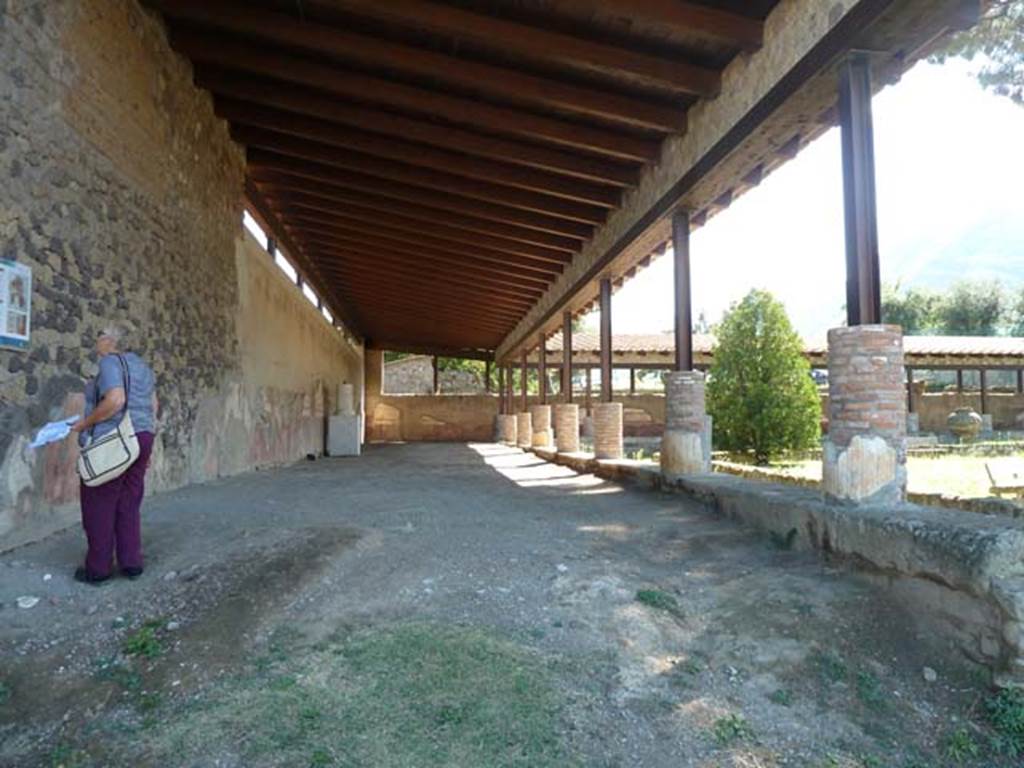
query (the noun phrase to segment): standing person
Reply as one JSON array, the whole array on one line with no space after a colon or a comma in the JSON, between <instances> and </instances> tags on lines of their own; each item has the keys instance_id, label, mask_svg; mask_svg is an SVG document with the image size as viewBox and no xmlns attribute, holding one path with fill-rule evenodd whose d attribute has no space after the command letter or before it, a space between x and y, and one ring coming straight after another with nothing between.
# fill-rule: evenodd
<instances>
[{"instance_id":1,"label":"standing person","mask_svg":"<svg viewBox=\"0 0 1024 768\"><path fill-rule=\"evenodd\" d=\"M85 583L100 584L112 575L115 550L119 570L132 580L143 574L140 510L144 494L144 478L153 444L158 403L153 372L140 356L128 350L122 328L110 327L101 332L95 344L100 366L97 376L87 384L85 392L85 417L71 426L83 447L89 439L97 438L115 429L128 408L140 447L139 457L124 474L101 485L90 487L82 484L80 490L82 521L88 544L85 565L75 570L74 579Z\"/></svg>"}]
</instances>

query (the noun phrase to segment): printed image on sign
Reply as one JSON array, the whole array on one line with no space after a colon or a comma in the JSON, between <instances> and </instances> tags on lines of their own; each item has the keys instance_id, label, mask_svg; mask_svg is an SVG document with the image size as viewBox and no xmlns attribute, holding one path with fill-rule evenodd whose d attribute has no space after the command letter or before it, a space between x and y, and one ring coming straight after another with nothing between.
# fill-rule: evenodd
<instances>
[{"instance_id":1,"label":"printed image on sign","mask_svg":"<svg viewBox=\"0 0 1024 768\"><path fill-rule=\"evenodd\" d=\"M30 328L32 290L31 285L32 277L30 268L23 264L7 260L0 260L0 346L20 348L26 348L29 342Z\"/></svg>"}]
</instances>

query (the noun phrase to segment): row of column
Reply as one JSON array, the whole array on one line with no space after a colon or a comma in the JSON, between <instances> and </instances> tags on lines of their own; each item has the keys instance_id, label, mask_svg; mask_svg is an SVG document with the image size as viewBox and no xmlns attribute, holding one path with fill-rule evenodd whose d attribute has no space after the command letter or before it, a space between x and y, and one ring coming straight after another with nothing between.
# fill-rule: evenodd
<instances>
[{"instance_id":1,"label":"row of column","mask_svg":"<svg viewBox=\"0 0 1024 768\"><path fill-rule=\"evenodd\" d=\"M868 53L851 54L840 70L839 109L842 138L847 274L847 326L828 333L829 405L829 432L823 443L823 490L828 501L897 503L905 498L907 405L901 328L881 324L881 318L871 105L871 79ZM672 215L674 266L676 366L666 381L666 424L661 446L661 470L667 480L710 471L712 423L705 409L705 375L693 369L690 263L690 219L685 209ZM611 402L611 279L606 277L600 283L601 400L593 409L595 453L597 458L616 459L622 456L622 404ZM551 446L551 408L546 403L545 349L543 336L540 340L540 404L526 409L526 352L522 357L522 395L520 413L511 415L511 375L498 426L499 439L523 447ZM569 387L564 387L568 402L555 406L555 433L559 452L579 450L579 412ZM563 381L571 381L571 315L565 313L563 336Z\"/></svg>"}]
</instances>

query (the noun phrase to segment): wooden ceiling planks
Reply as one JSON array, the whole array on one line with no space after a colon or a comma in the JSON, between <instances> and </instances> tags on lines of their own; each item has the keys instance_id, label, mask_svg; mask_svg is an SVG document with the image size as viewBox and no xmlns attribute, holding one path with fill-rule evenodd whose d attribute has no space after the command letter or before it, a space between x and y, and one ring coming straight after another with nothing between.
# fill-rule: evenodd
<instances>
[{"instance_id":1,"label":"wooden ceiling planks","mask_svg":"<svg viewBox=\"0 0 1024 768\"><path fill-rule=\"evenodd\" d=\"M722 68L738 53L760 46L764 16L775 0L742 3L726 0L306 0L300 5L284 0L142 0L165 16L172 45L193 62L196 84L213 93L215 107L247 150L249 195L258 199L261 216L320 284L316 287L367 342L487 354L512 330L615 209L670 133L686 131L688 106L717 92Z\"/></svg>"}]
</instances>

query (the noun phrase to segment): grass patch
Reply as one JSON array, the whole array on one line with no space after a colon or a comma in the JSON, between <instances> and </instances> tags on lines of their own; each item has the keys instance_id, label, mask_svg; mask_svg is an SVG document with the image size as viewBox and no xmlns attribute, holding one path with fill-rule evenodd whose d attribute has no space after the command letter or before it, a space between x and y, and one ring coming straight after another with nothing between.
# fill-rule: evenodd
<instances>
[{"instance_id":1,"label":"grass patch","mask_svg":"<svg viewBox=\"0 0 1024 768\"><path fill-rule=\"evenodd\" d=\"M294 650L276 662L255 664L247 674L226 682L198 707L167 713L147 736L149 752L165 764L227 754L247 766L339 766L479 768L545 768L578 766L563 743L559 729L563 708L543 659L520 646L479 630L414 624L354 633L325 650Z\"/></svg>"},{"instance_id":2,"label":"grass patch","mask_svg":"<svg viewBox=\"0 0 1024 768\"><path fill-rule=\"evenodd\" d=\"M960 766L967 761L979 757L981 752L980 748L967 728L961 727L947 736L944 745L944 751L947 759Z\"/></svg>"},{"instance_id":3,"label":"grass patch","mask_svg":"<svg viewBox=\"0 0 1024 768\"><path fill-rule=\"evenodd\" d=\"M731 714L716 720L712 729L712 733L717 743L723 746L745 739L752 738L755 734L743 715Z\"/></svg>"},{"instance_id":4,"label":"grass patch","mask_svg":"<svg viewBox=\"0 0 1024 768\"><path fill-rule=\"evenodd\" d=\"M880 709L886 704L886 697L879 680L873 673L862 670L857 672L855 682L857 696L864 705L872 709Z\"/></svg>"},{"instance_id":5,"label":"grass patch","mask_svg":"<svg viewBox=\"0 0 1024 768\"><path fill-rule=\"evenodd\" d=\"M1014 758L1024 755L1024 690L1016 689L1007 689L986 701L986 709L989 721L996 733L993 746L998 753Z\"/></svg>"},{"instance_id":6,"label":"grass patch","mask_svg":"<svg viewBox=\"0 0 1024 768\"><path fill-rule=\"evenodd\" d=\"M157 634L157 630L164 625L162 621L154 619L145 622L142 627L128 635L122 643L122 652L129 656L141 656L147 658L155 658L163 653L163 646Z\"/></svg>"},{"instance_id":7,"label":"grass patch","mask_svg":"<svg viewBox=\"0 0 1024 768\"><path fill-rule=\"evenodd\" d=\"M651 608L667 612L677 616L682 616L682 609L675 597L661 590L655 589L643 589L636 592L635 599L642 604Z\"/></svg>"},{"instance_id":8,"label":"grass patch","mask_svg":"<svg viewBox=\"0 0 1024 768\"><path fill-rule=\"evenodd\" d=\"M842 657L833 651L830 650L826 651L817 651L812 655L811 660L821 679L828 684L834 684L845 680L848 672L846 664Z\"/></svg>"},{"instance_id":9,"label":"grass patch","mask_svg":"<svg viewBox=\"0 0 1024 768\"><path fill-rule=\"evenodd\" d=\"M795 699L792 691L785 689L778 689L770 694L768 698L772 702L781 706L790 707Z\"/></svg>"}]
</instances>

